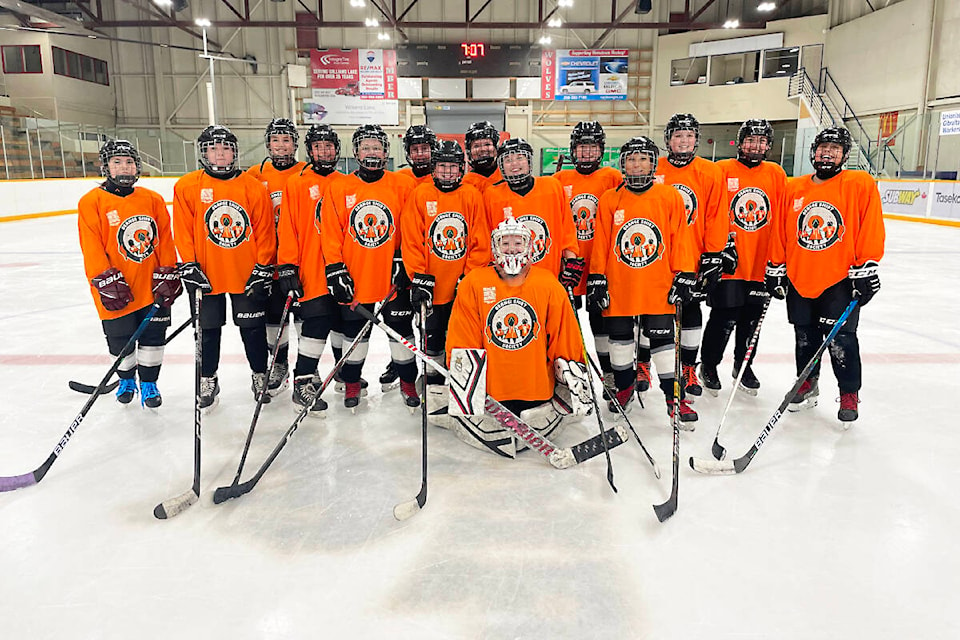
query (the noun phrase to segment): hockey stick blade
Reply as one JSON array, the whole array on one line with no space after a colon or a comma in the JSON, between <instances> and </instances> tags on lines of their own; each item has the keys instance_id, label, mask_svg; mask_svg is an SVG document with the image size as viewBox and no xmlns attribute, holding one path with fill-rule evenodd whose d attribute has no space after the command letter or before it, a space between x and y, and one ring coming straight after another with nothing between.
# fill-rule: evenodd
<instances>
[{"instance_id":1,"label":"hockey stick blade","mask_svg":"<svg viewBox=\"0 0 960 640\"><path fill-rule=\"evenodd\" d=\"M214 493L213 500L214 504L220 504L228 500L240 497L251 491L259 479L257 475L250 480L237 484L230 484L232 485L217 488Z\"/></svg>"},{"instance_id":2,"label":"hockey stick blade","mask_svg":"<svg viewBox=\"0 0 960 640\"><path fill-rule=\"evenodd\" d=\"M397 504L393 510L393 514L396 520L403 521L408 519L420 511L423 507L425 503L425 496L423 496L422 501L420 494L416 498Z\"/></svg>"},{"instance_id":3,"label":"hockey stick blade","mask_svg":"<svg viewBox=\"0 0 960 640\"><path fill-rule=\"evenodd\" d=\"M732 475L738 473L733 461L712 460L693 457L689 457L689 464L692 469L699 473L715 475Z\"/></svg>"},{"instance_id":4,"label":"hockey stick blade","mask_svg":"<svg viewBox=\"0 0 960 640\"><path fill-rule=\"evenodd\" d=\"M90 385L71 380L68 383L69 388L73 391L89 395L91 395L96 391L97 387L94 385ZM105 394L113 392L119 386L119 380L115 380L104 387L102 393Z\"/></svg>"},{"instance_id":5,"label":"hockey stick blade","mask_svg":"<svg viewBox=\"0 0 960 640\"><path fill-rule=\"evenodd\" d=\"M22 475L6 477L0 477L0 492L7 492L30 486L38 483L33 472L22 474Z\"/></svg>"},{"instance_id":6,"label":"hockey stick blade","mask_svg":"<svg viewBox=\"0 0 960 640\"><path fill-rule=\"evenodd\" d=\"M656 516L661 523L671 517L677 511L677 499L675 495L672 495L670 499L665 503L653 506Z\"/></svg>"},{"instance_id":7,"label":"hockey stick blade","mask_svg":"<svg viewBox=\"0 0 960 640\"><path fill-rule=\"evenodd\" d=\"M181 495L161 503L156 506L153 513L156 518L161 520L171 518L183 512L199 500L199 497L192 489Z\"/></svg>"},{"instance_id":8,"label":"hockey stick blade","mask_svg":"<svg viewBox=\"0 0 960 640\"><path fill-rule=\"evenodd\" d=\"M715 438L712 447L712 454L717 461L723 461L726 455L726 451L724 447L720 444L718 438ZM691 457L691 465L692 463L693 457Z\"/></svg>"}]
</instances>

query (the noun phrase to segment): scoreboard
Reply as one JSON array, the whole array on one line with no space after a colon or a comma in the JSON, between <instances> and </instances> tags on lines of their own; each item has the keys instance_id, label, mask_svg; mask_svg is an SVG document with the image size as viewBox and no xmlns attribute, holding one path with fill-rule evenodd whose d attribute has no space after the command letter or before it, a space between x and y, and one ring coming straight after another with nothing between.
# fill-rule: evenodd
<instances>
[{"instance_id":1,"label":"scoreboard","mask_svg":"<svg viewBox=\"0 0 960 640\"><path fill-rule=\"evenodd\" d=\"M412 44L396 46L398 76L406 77L532 77L541 75L541 50L527 45L496 45L479 42L464 42L456 44Z\"/></svg>"}]
</instances>

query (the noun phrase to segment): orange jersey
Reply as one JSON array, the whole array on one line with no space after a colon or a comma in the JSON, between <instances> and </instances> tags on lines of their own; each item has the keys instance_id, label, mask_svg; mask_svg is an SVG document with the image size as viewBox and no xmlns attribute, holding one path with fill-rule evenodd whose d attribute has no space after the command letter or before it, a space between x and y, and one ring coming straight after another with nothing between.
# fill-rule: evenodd
<instances>
[{"instance_id":1,"label":"orange jersey","mask_svg":"<svg viewBox=\"0 0 960 640\"><path fill-rule=\"evenodd\" d=\"M268 157L261 164L250 167L247 172L263 184L267 190L272 203L275 225L279 225L280 214L283 192L287 182L292 176L300 174L308 164L304 162L297 162L292 166L282 171L276 169Z\"/></svg>"},{"instance_id":2,"label":"orange jersey","mask_svg":"<svg viewBox=\"0 0 960 640\"><path fill-rule=\"evenodd\" d=\"M366 183L353 173L331 182L323 199L321 215L321 235L323 256L328 264L340 262L345 264L355 284L355 301L362 303L378 302L386 296L391 286L392 261L395 251L400 248L400 216L404 203L415 185L408 177L392 172L385 172L382 178L372 183Z\"/></svg>"},{"instance_id":3,"label":"orange jersey","mask_svg":"<svg viewBox=\"0 0 960 640\"><path fill-rule=\"evenodd\" d=\"M508 287L491 265L471 271L460 284L451 314L446 344L448 361L453 348L480 348L486 350L488 365L486 385L487 393L496 400L549 400L553 395L555 380L553 362L558 357L584 363L582 341L572 307L562 286L550 272L538 267L531 267L524 284Z\"/></svg>"},{"instance_id":4,"label":"orange jersey","mask_svg":"<svg viewBox=\"0 0 960 640\"><path fill-rule=\"evenodd\" d=\"M414 181L417 187L421 184L428 183L433 184L433 177L432 172L421 177L417 177L410 166L401 169L395 172L401 175L408 177Z\"/></svg>"},{"instance_id":5,"label":"orange jersey","mask_svg":"<svg viewBox=\"0 0 960 640\"><path fill-rule=\"evenodd\" d=\"M300 174L291 177L287 182L283 196L279 227L278 264L293 264L299 266L299 277L303 286L304 301L328 294L325 273L325 262L322 250L321 233L321 205L329 183L344 175L335 171L327 176L320 175L308 167Z\"/></svg>"},{"instance_id":6,"label":"orange jersey","mask_svg":"<svg viewBox=\"0 0 960 640\"><path fill-rule=\"evenodd\" d=\"M452 301L459 277L475 268L487 265L490 252L489 242L490 234L486 226L486 217L481 194L473 187L466 185L449 192L440 191L432 183L419 185L407 200L401 216L402 246L403 262L411 280L416 272L435 276L434 304L445 304Z\"/></svg>"},{"instance_id":7,"label":"orange jersey","mask_svg":"<svg viewBox=\"0 0 960 640\"><path fill-rule=\"evenodd\" d=\"M821 184L814 183L811 175L788 179L782 219L778 222L775 237L771 242L770 261L776 264L786 263L788 278L799 294L806 298L816 298L826 289L847 277L849 268L871 260L879 262L884 254L885 233L879 194L873 178L866 172L855 170L843 170L840 174Z\"/></svg>"},{"instance_id":8,"label":"orange jersey","mask_svg":"<svg viewBox=\"0 0 960 640\"><path fill-rule=\"evenodd\" d=\"M602 313L606 316L624 316L672 314L675 308L666 299L676 272L695 272L697 261L686 222L687 217L682 196L672 187L655 183L643 194L635 194L624 187L606 192L600 199L595 237L591 258L591 273L602 274L607 278L611 306Z\"/></svg>"},{"instance_id":9,"label":"orange jersey","mask_svg":"<svg viewBox=\"0 0 960 640\"><path fill-rule=\"evenodd\" d=\"M566 249L576 253L578 248L575 228L559 182L550 177L536 177L532 190L523 196L514 193L506 182L488 188L484 195L488 227L491 232L509 215L530 229L533 241L533 254L530 262L559 275L562 255Z\"/></svg>"},{"instance_id":10,"label":"orange jersey","mask_svg":"<svg viewBox=\"0 0 960 640\"><path fill-rule=\"evenodd\" d=\"M569 205L573 219L578 242L577 255L587 260L584 275L574 290L575 295L584 295L586 290L586 275L589 271L589 265L594 236L596 214L600 196L607 190L616 188L622 181L622 175L618 170L608 167L602 167L587 176L574 169L562 170L552 176L562 184L564 196Z\"/></svg>"},{"instance_id":11,"label":"orange jersey","mask_svg":"<svg viewBox=\"0 0 960 640\"><path fill-rule=\"evenodd\" d=\"M246 283L255 264L274 265L276 253L276 235L270 199L261 182L245 173L227 180L213 178L200 169L182 176L174 185L173 223L176 248L183 262L198 262L212 285L212 294L227 293L243 293Z\"/></svg>"},{"instance_id":12,"label":"orange jersey","mask_svg":"<svg viewBox=\"0 0 960 640\"><path fill-rule=\"evenodd\" d=\"M729 230L736 232L736 245L738 256L738 265L735 273L731 276L724 274L722 279L733 279L763 282L765 277L765 269L769 254L769 244L778 220L781 216L787 179L784 171L777 163L763 162L753 169L734 159L727 159L717 163L722 172L729 203Z\"/></svg>"},{"instance_id":13,"label":"orange jersey","mask_svg":"<svg viewBox=\"0 0 960 640\"><path fill-rule=\"evenodd\" d=\"M88 282L113 266L121 271L134 297L133 302L120 311L109 311L103 308L98 291L91 285L91 293L101 320L116 319L153 303L152 276L157 266L176 266L176 256L170 225L170 217L162 197L154 191L136 186L133 193L123 198L98 187L83 196L78 203L78 227L85 272Z\"/></svg>"},{"instance_id":14,"label":"orange jersey","mask_svg":"<svg viewBox=\"0 0 960 640\"><path fill-rule=\"evenodd\" d=\"M504 180L499 168L496 168L489 178L475 171L470 171L465 174L463 178L463 184L473 186L481 192L481 194L485 192L487 188Z\"/></svg>"},{"instance_id":15,"label":"orange jersey","mask_svg":"<svg viewBox=\"0 0 960 640\"><path fill-rule=\"evenodd\" d=\"M727 202L720 169L714 163L696 156L692 162L681 168L674 167L665 157L658 161L656 176L657 181L674 187L682 196L691 234L692 246L698 260L703 252L720 252L726 244L729 224L726 214Z\"/></svg>"}]
</instances>

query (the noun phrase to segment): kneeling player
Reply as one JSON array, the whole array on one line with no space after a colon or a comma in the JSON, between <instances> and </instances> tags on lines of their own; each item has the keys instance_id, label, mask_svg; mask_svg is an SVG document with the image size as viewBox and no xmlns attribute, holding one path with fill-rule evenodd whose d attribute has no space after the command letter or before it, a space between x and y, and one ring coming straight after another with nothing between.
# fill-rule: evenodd
<instances>
[{"instance_id":1,"label":"kneeling player","mask_svg":"<svg viewBox=\"0 0 960 640\"><path fill-rule=\"evenodd\" d=\"M156 385L164 351L165 331L170 323L170 306L182 289L175 269L176 255L170 228L170 220L162 197L153 191L134 185L140 175L141 163L137 150L127 140L109 140L100 150L101 169L106 181L82 197L78 206L78 225L85 270L111 355L118 356L145 316L156 295L163 303L139 338L137 349L124 358L118 370L117 400L124 404L130 403L137 390L134 367L139 371L141 401L144 406L155 408L161 405L162 399Z\"/></svg>"},{"instance_id":2,"label":"kneeling player","mask_svg":"<svg viewBox=\"0 0 960 640\"><path fill-rule=\"evenodd\" d=\"M500 402L543 437L552 437L561 425L562 416L552 402L556 385L555 370L566 380L574 379L574 413L586 413L587 405L580 390L586 386L583 345L574 313L564 289L551 272L531 265L532 237L525 225L507 217L492 234L493 265L472 270L460 284L451 315L446 347L448 355L455 349L485 349L488 366L486 393ZM459 438L476 447L511 458L527 445L494 421L478 416L450 416L449 423ZM457 372L458 364L455 356L449 356L452 376Z\"/></svg>"}]
</instances>

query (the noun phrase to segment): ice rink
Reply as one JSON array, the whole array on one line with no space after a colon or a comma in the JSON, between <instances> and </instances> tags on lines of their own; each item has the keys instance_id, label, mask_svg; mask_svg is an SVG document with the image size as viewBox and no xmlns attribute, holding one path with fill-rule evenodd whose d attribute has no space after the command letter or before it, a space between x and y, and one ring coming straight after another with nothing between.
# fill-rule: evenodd
<instances>
[{"instance_id":1,"label":"ice rink","mask_svg":"<svg viewBox=\"0 0 960 640\"><path fill-rule=\"evenodd\" d=\"M837 427L837 388L829 364L824 363L819 407L784 417L747 471L737 476L700 476L687 467L687 456L707 457L729 392L732 346L722 367L721 396L698 399L696 432L682 434L679 511L661 525L650 507L669 495L672 437L661 393L652 391L630 419L664 472L658 482L634 441L611 451L618 495L606 484L604 456L560 472L530 451L511 462L472 449L444 430L429 428L429 496L425 509L404 523L394 520L392 506L415 496L420 485L420 416L405 409L396 390L382 396L376 380L388 358L385 337L376 329L364 376L374 384L358 415L351 416L330 388L327 420L307 419L252 493L221 505L212 504L213 491L234 478L254 406L238 332L230 325L224 332L220 407L203 421L202 500L174 519L159 522L151 513L157 503L189 490L193 474L193 343L190 329L170 344L159 384L165 403L158 413L115 403L112 394L97 402L45 479L36 486L0 495L0 609L5 639L258 638L575 639L948 639L960 637L955 607L960 589L960 471L960 425L952 403L960 394L960 302L956 281L960 260L960 229L888 220L881 292L862 313L860 332L865 374L859 421L846 433ZM46 459L86 400L66 386L70 379L96 384L111 363L82 269L74 216L0 224L0 477L27 473ZM794 381L793 341L783 302L773 302L765 324L755 370L763 385L757 397L736 397L720 438L734 458L746 451ZM243 478L254 472L295 418L288 392L263 409ZM557 442L567 447L597 432L593 417L568 427ZM174 327L187 317L185 298L174 306ZM328 349L320 368L324 375L332 362Z\"/></svg>"}]
</instances>

